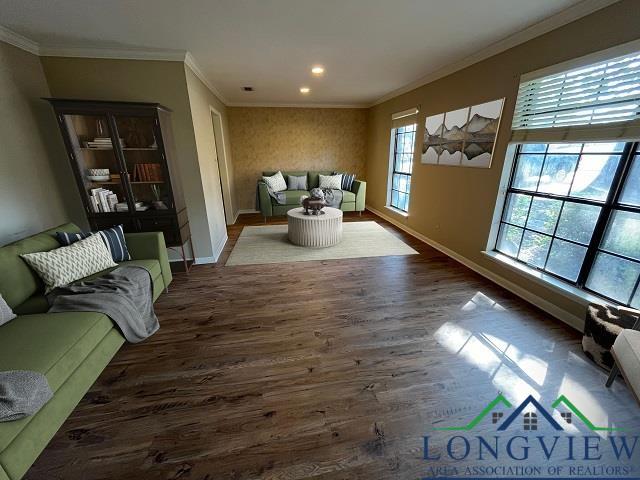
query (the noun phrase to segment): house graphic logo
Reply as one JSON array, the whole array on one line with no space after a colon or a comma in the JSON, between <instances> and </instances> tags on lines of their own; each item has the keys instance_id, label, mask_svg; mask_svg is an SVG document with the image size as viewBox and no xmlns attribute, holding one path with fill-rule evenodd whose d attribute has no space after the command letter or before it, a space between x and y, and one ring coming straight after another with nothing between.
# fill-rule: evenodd
<instances>
[{"instance_id":1,"label":"house graphic logo","mask_svg":"<svg viewBox=\"0 0 640 480\"><path fill-rule=\"evenodd\" d=\"M539 420L544 419L555 431L562 431L566 429L553 417L552 413L541 405L531 394L509 415L504 419L505 413L498 409L512 409L513 405L501 393L493 400L474 418L467 425L434 428L438 431L471 431L483 421L491 413L492 424L498 425L497 431L501 432L505 431L516 422L521 420L524 431L538 431ZM575 416L589 429L594 432L609 432L622 431L622 428L597 426L570 401L565 395L561 395L551 405L552 411L564 406L569 412L560 412L560 416L566 424L573 424Z\"/></svg>"}]
</instances>

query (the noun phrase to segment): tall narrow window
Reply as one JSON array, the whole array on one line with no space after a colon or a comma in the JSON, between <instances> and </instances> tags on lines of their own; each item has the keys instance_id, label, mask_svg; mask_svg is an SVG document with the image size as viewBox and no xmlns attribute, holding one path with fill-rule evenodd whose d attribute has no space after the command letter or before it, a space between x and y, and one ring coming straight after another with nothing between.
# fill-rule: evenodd
<instances>
[{"instance_id":1,"label":"tall narrow window","mask_svg":"<svg viewBox=\"0 0 640 480\"><path fill-rule=\"evenodd\" d=\"M624 56L600 61L596 63L523 82L520 87L512 129L511 143L515 145L515 155L495 249L531 267L545 272L577 287L618 303L640 309L640 53L631 53Z\"/></svg>"},{"instance_id":2,"label":"tall narrow window","mask_svg":"<svg viewBox=\"0 0 640 480\"><path fill-rule=\"evenodd\" d=\"M392 129L392 150L389 189L389 206L395 208L404 212L408 212L410 194L412 167L417 124L413 123L408 125L403 126Z\"/></svg>"}]
</instances>

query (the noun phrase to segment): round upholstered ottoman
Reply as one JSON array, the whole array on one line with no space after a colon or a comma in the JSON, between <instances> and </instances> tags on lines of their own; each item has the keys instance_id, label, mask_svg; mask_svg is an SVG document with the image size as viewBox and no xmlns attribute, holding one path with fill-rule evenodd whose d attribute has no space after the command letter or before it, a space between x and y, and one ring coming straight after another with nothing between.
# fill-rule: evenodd
<instances>
[{"instance_id":1,"label":"round upholstered ottoman","mask_svg":"<svg viewBox=\"0 0 640 480\"><path fill-rule=\"evenodd\" d=\"M335 245L341 241L342 237L342 224L343 212L339 209L328 207L323 208L324 214L316 215L305 215L304 208L300 207L287 211L288 223L288 236L290 241L296 245L308 247L327 247Z\"/></svg>"}]
</instances>

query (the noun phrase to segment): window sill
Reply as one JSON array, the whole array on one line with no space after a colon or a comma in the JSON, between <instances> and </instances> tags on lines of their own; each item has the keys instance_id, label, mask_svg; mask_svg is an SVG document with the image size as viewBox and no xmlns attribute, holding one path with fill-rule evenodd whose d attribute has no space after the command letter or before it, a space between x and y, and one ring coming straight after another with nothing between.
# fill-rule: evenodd
<instances>
[{"instance_id":1,"label":"window sill","mask_svg":"<svg viewBox=\"0 0 640 480\"><path fill-rule=\"evenodd\" d=\"M393 212L406 218L406 217L410 216L407 214L409 213L404 211L388 205L386 205L385 208Z\"/></svg>"},{"instance_id":2,"label":"window sill","mask_svg":"<svg viewBox=\"0 0 640 480\"><path fill-rule=\"evenodd\" d=\"M490 259L511 270L521 274L527 278L556 292L564 296L585 306L591 303L597 303L603 305L614 305L610 301L597 296L566 283L553 276L529 267L507 256L496 251L483 251L482 253Z\"/></svg>"}]
</instances>

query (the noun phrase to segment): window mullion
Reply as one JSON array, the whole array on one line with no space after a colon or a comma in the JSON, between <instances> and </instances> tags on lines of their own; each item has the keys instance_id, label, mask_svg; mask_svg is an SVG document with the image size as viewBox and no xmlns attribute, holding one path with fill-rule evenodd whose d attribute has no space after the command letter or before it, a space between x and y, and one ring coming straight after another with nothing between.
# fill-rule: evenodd
<instances>
[{"instance_id":1,"label":"window mullion","mask_svg":"<svg viewBox=\"0 0 640 480\"><path fill-rule=\"evenodd\" d=\"M614 207L621 193L627 173L630 167L633 154L636 148L636 144L627 143L612 182L610 190L597 222L576 283L579 287L584 287L594 262L600 245L602 241Z\"/></svg>"}]
</instances>

